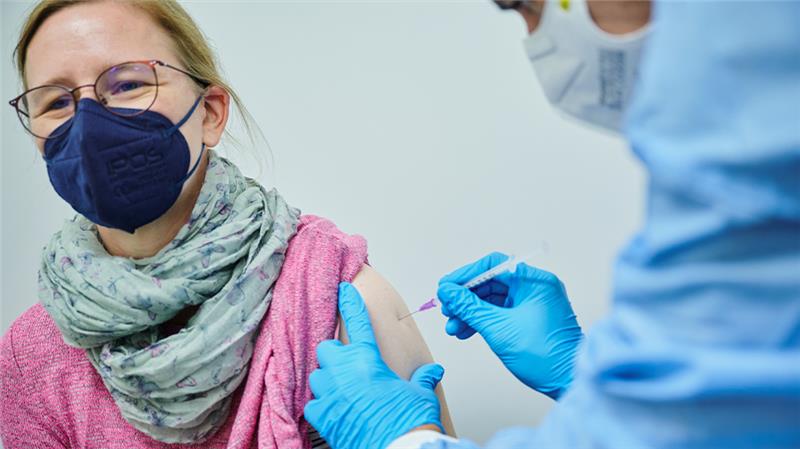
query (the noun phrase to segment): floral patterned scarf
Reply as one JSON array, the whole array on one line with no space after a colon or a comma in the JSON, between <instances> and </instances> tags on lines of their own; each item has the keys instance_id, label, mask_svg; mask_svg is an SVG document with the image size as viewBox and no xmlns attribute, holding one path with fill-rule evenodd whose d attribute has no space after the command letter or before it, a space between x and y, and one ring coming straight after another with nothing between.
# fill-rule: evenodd
<instances>
[{"instance_id":1,"label":"floral patterned scarf","mask_svg":"<svg viewBox=\"0 0 800 449\"><path fill-rule=\"evenodd\" d=\"M221 427L229 412L232 394L247 375L257 329L267 311L289 241L296 231L300 211L289 206L275 190L267 191L253 179L245 178L234 164L210 151L206 177L190 219L169 244L153 257L138 259L110 256L100 242L95 225L79 214L67 222L44 249L39 276L39 298L69 345L84 349L127 422L156 440L172 443L191 443L203 441ZM174 335L162 335L158 327L189 306L200 306L186 326Z\"/></svg>"}]
</instances>

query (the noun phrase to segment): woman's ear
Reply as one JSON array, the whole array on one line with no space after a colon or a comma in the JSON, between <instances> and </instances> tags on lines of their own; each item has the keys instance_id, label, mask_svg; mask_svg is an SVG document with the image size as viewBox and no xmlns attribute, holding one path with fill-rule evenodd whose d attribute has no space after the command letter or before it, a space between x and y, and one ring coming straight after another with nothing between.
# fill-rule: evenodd
<instances>
[{"instance_id":1,"label":"woman's ear","mask_svg":"<svg viewBox=\"0 0 800 449\"><path fill-rule=\"evenodd\" d=\"M206 89L204 96L204 101L205 115L203 121L203 141L207 147L215 147L219 142L227 124L230 102L230 95L225 89L219 86L212 85Z\"/></svg>"}]
</instances>

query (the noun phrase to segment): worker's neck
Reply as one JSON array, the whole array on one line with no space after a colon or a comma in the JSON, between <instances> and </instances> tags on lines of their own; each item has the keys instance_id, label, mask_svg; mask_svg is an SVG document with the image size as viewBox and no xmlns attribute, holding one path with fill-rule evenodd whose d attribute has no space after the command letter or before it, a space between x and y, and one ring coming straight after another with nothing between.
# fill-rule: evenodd
<instances>
[{"instance_id":1,"label":"worker's neck","mask_svg":"<svg viewBox=\"0 0 800 449\"><path fill-rule=\"evenodd\" d=\"M599 28L611 34L624 34L636 31L644 27L650 21L651 7L651 1L647 0L635 0L619 1L605 0L601 1L595 0L589 0L589 8L592 18Z\"/></svg>"}]
</instances>

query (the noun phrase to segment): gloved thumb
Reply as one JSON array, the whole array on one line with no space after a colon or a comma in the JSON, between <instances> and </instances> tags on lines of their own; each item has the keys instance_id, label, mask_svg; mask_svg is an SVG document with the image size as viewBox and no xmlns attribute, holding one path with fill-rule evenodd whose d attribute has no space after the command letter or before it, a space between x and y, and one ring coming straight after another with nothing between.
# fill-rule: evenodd
<instances>
[{"instance_id":1,"label":"gloved thumb","mask_svg":"<svg viewBox=\"0 0 800 449\"><path fill-rule=\"evenodd\" d=\"M431 390L434 390L443 377L444 373L444 369L441 365L434 363L427 364L420 367L412 374L410 382L424 388Z\"/></svg>"},{"instance_id":2,"label":"gloved thumb","mask_svg":"<svg viewBox=\"0 0 800 449\"><path fill-rule=\"evenodd\" d=\"M456 317L481 334L495 322L500 312L499 308L485 301L465 287L451 283L444 283L439 286L437 293L438 298L454 317Z\"/></svg>"}]
</instances>

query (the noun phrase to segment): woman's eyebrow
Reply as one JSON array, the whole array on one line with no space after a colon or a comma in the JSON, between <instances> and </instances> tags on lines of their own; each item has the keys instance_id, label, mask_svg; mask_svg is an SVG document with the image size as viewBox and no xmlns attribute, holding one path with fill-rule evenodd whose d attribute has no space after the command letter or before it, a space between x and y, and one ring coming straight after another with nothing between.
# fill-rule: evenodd
<instances>
[{"instance_id":1,"label":"woman's eyebrow","mask_svg":"<svg viewBox=\"0 0 800 449\"><path fill-rule=\"evenodd\" d=\"M68 76L61 74L50 78L45 82L38 85L58 85L66 87L72 87L78 84ZM93 83L101 72L115 65L122 63L123 61L112 62L111 60L105 60L104 64L93 63L94 67L98 68L92 78L88 83Z\"/></svg>"},{"instance_id":2,"label":"woman's eyebrow","mask_svg":"<svg viewBox=\"0 0 800 449\"><path fill-rule=\"evenodd\" d=\"M65 76L61 75L49 79L45 82L38 85L58 85L62 86L69 87L73 84L72 80Z\"/></svg>"}]
</instances>

